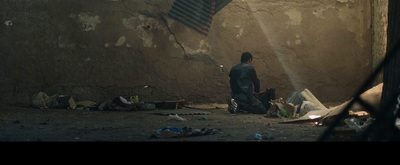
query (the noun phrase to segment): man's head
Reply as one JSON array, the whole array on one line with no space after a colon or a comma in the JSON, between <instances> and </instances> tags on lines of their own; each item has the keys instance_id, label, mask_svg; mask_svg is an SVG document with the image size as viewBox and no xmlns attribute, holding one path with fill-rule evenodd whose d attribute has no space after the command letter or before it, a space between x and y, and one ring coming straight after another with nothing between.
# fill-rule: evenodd
<instances>
[{"instance_id":1,"label":"man's head","mask_svg":"<svg viewBox=\"0 0 400 165\"><path fill-rule=\"evenodd\" d=\"M241 63L247 63L252 61L253 59L252 54L248 52L243 52L245 53L242 53L241 59Z\"/></svg>"}]
</instances>

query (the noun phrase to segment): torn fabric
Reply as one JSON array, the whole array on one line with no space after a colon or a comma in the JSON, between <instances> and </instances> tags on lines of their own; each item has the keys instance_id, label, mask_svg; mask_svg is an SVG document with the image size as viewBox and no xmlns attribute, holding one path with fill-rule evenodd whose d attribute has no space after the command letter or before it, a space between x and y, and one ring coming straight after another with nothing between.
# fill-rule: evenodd
<instances>
[{"instance_id":1,"label":"torn fabric","mask_svg":"<svg viewBox=\"0 0 400 165\"><path fill-rule=\"evenodd\" d=\"M168 14L168 17L204 35L207 35L210 30L212 19L215 14L233 0L175 0L175 1L170 10Z\"/></svg>"}]
</instances>

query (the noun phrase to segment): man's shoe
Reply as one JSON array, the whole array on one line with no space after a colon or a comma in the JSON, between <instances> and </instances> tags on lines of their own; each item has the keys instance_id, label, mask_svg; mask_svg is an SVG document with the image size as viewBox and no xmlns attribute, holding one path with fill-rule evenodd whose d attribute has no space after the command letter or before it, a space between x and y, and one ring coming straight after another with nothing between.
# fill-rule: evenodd
<instances>
[{"instance_id":1,"label":"man's shoe","mask_svg":"<svg viewBox=\"0 0 400 165\"><path fill-rule=\"evenodd\" d=\"M229 102L228 107L228 111L232 114L233 114L237 113L238 109L238 106L235 100L233 99L232 98Z\"/></svg>"}]
</instances>

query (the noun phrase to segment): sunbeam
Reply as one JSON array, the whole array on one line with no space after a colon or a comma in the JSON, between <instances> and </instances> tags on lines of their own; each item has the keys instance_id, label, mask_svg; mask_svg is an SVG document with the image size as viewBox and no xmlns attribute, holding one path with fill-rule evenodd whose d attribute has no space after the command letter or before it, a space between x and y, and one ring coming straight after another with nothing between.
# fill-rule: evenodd
<instances>
[{"instance_id":1,"label":"sunbeam","mask_svg":"<svg viewBox=\"0 0 400 165\"><path fill-rule=\"evenodd\" d=\"M271 30L270 26L271 24L267 17L262 16L259 12L252 12L253 15L256 19L267 41L268 42L262 45L269 45L274 52L275 56L276 56L285 72L288 76L291 84L296 91L300 91L304 90L302 88L295 80L299 80L300 76L295 72L293 71L294 69L290 67L290 62L287 61L284 56L285 56L282 50L285 50L278 43L276 35L280 34L276 32L272 30ZM251 11L256 11L257 9L255 8L257 4L256 4L251 1L247 1L246 3L249 7Z\"/></svg>"}]
</instances>

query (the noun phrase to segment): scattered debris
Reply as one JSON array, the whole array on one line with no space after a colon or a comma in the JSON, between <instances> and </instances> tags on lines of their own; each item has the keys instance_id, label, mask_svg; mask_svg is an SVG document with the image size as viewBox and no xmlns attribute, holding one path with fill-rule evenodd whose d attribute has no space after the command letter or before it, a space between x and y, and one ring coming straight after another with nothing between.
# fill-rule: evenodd
<instances>
[{"instance_id":1,"label":"scattered debris","mask_svg":"<svg viewBox=\"0 0 400 165\"><path fill-rule=\"evenodd\" d=\"M344 121L349 127L356 130L356 132L357 132L361 131L360 122L357 118L353 117L349 118L346 118Z\"/></svg>"},{"instance_id":2,"label":"scattered debris","mask_svg":"<svg viewBox=\"0 0 400 165\"><path fill-rule=\"evenodd\" d=\"M187 103L184 99L180 99L178 100L162 101L149 101L145 103L149 103L154 104L156 110L157 109L180 109L186 105Z\"/></svg>"},{"instance_id":3,"label":"scattered debris","mask_svg":"<svg viewBox=\"0 0 400 165\"><path fill-rule=\"evenodd\" d=\"M185 121L187 120L181 117L177 115L179 114L174 114L176 115L169 115L169 120L181 121Z\"/></svg>"},{"instance_id":4,"label":"scattered debris","mask_svg":"<svg viewBox=\"0 0 400 165\"><path fill-rule=\"evenodd\" d=\"M80 101L75 103L76 105L76 109L79 110L93 110L98 108L98 106L96 102L90 101Z\"/></svg>"},{"instance_id":5,"label":"scattered debris","mask_svg":"<svg viewBox=\"0 0 400 165\"><path fill-rule=\"evenodd\" d=\"M115 97L115 98L111 100L107 100L101 104L100 104L98 108L101 110L112 111L135 111L140 109L140 104L138 103L133 103L124 98L125 97L120 96L119 97Z\"/></svg>"},{"instance_id":6,"label":"scattered debris","mask_svg":"<svg viewBox=\"0 0 400 165\"><path fill-rule=\"evenodd\" d=\"M290 118L295 117L297 106L295 106L291 103L287 103L283 101L283 97L279 99L271 100L270 103L271 105L265 116L266 117L273 117L286 118Z\"/></svg>"},{"instance_id":7,"label":"scattered debris","mask_svg":"<svg viewBox=\"0 0 400 165\"><path fill-rule=\"evenodd\" d=\"M108 100L107 100L100 104L98 107L100 110L106 110L106 106L112 104L112 100L110 99Z\"/></svg>"},{"instance_id":8,"label":"scattered debris","mask_svg":"<svg viewBox=\"0 0 400 165\"><path fill-rule=\"evenodd\" d=\"M32 96L31 104L33 107L43 109L66 109L89 110L93 110L116 111L132 111L145 110L168 109L176 109L174 110L180 109L188 103L183 99L175 101L157 101L149 102L139 101L139 96L130 96L128 100L122 96L115 97L111 99L106 100L99 104L95 102L91 101L80 101L76 102L71 96L55 94L49 97L45 92L39 92Z\"/></svg>"},{"instance_id":9,"label":"scattered debris","mask_svg":"<svg viewBox=\"0 0 400 165\"><path fill-rule=\"evenodd\" d=\"M39 92L34 95L33 95L31 103L32 103L32 106L37 108L44 109L57 108L55 109L62 108L67 108L74 109L77 107L76 106L75 102L71 96L61 95L57 94L50 96L49 96L44 92Z\"/></svg>"},{"instance_id":10,"label":"scattered debris","mask_svg":"<svg viewBox=\"0 0 400 165\"><path fill-rule=\"evenodd\" d=\"M263 136L260 134L257 133L253 135L252 138L252 139L261 140L263 139Z\"/></svg>"},{"instance_id":11,"label":"scattered debris","mask_svg":"<svg viewBox=\"0 0 400 165\"><path fill-rule=\"evenodd\" d=\"M208 115L212 113L213 112L208 112L199 110L189 109L180 109L176 110L155 110L149 113L152 113L160 115L176 115L174 114L183 115Z\"/></svg>"},{"instance_id":12,"label":"scattered debris","mask_svg":"<svg viewBox=\"0 0 400 165\"><path fill-rule=\"evenodd\" d=\"M275 139L276 135L271 133L269 133L265 139L268 140L270 140Z\"/></svg>"},{"instance_id":13,"label":"scattered debris","mask_svg":"<svg viewBox=\"0 0 400 165\"><path fill-rule=\"evenodd\" d=\"M197 118L197 120L205 120L209 119L205 116L200 116L202 117Z\"/></svg>"},{"instance_id":14,"label":"scattered debris","mask_svg":"<svg viewBox=\"0 0 400 165\"><path fill-rule=\"evenodd\" d=\"M353 116L354 117L351 117L344 119L344 121L347 125L348 127L349 125L349 128L353 129L357 132L355 133L361 132L372 123L375 121L375 118L369 117L371 118L369 118L364 122L362 122L357 118Z\"/></svg>"},{"instance_id":15,"label":"scattered debris","mask_svg":"<svg viewBox=\"0 0 400 165\"><path fill-rule=\"evenodd\" d=\"M175 137L173 138L186 137L193 136L210 135L218 133L221 130L219 129L213 128L207 129L209 128L195 129L188 126L186 126L181 129L176 127L166 127L155 131L151 136L151 138L170 138Z\"/></svg>"},{"instance_id":16,"label":"scattered debris","mask_svg":"<svg viewBox=\"0 0 400 165\"><path fill-rule=\"evenodd\" d=\"M281 97L280 99L274 100L271 101L272 105L270 109L272 112L271 111L267 114L271 114L275 111L276 111L276 115L281 118L291 118L296 116L296 111L298 106L291 103L285 103Z\"/></svg>"},{"instance_id":17,"label":"scattered debris","mask_svg":"<svg viewBox=\"0 0 400 165\"><path fill-rule=\"evenodd\" d=\"M140 110L155 110L156 108L155 104L151 103L142 103L144 104L140 104Z\"/></svg>"},{"instance_id":18,"label":"scattered debris","mask_svg":"<svg viewBox=\"0 0 400 165\"><path fill-rule=\"evenodd\" d=\"M269 135L264 136L258 133L253 134L250 139L251 140L259 140L257 141L266 140L271 140L275 139L276 135L271 133L267 134Z\"/></svg>"},{"instance_id":19,"label":"scattered debris","mask_svg":"<svg viewBox=\"0 0 400 165\"><path fill-rule=\"evenodd\" d=\"M8 20L4 22L4 25L8 26L12 26L13 24L11 20Z\"/></svg>"},{"instance_id":20,"label":"scattered debris","mask_svg":"<svg viewBox=\"0 0 400 165\"><path fill-rule=\"evenodd\" d=\"M185 100L181 99L176 101L148 101L150 102L139 101L139 100L138 96L131 96L129 100L121 96L120 96L111 100L111 99L105 101L97 107L101 110L120 111L131 111L146 110L167 109L179 109L183 106L182 105L186 104Z\"/></svg>"}]
</instances>

